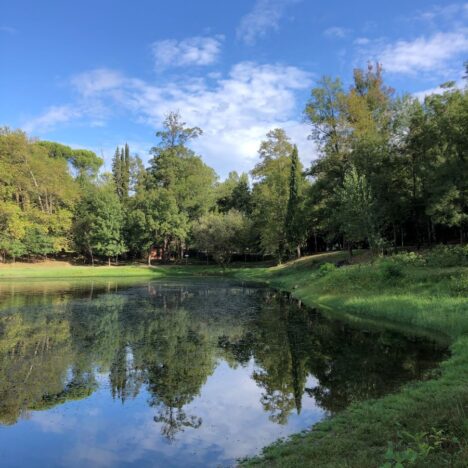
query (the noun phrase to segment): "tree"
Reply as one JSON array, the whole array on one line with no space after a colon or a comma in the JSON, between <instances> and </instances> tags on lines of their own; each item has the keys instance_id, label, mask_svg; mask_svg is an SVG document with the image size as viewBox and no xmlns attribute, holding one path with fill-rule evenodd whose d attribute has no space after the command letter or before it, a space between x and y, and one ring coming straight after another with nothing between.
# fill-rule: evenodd
<instances>
[{"instance_id":1,"label":"tree","mask_svg":"<svg viewBox=\"0 0 468 468\"><path fill-rule=\"evenodd\" d=\"M130 250L135 254L139 254L146 253L149 266L151 263L151 250L154 245L162 246L164 259L168 260L170 252L170 245L173 241L180 242L187 237L189 225L187 215L179 210L174 196L165 188L152 188L148 190L144 189L140 190L130 202L128 214L128 239Z\"/></svg>"},{"instance_id":2,"label":"tree","mask_svg":"<svg viewBox=\"0 0 468 468\"><path fill-rule=\"evenodd\" d=\"M187 144L201 135L202 131L197 127L189 128L181 119L180 114L171 112L165 119L162 130L155 133L160 140L159 144L151 149L153 157L150 161L149 173L151 174L153 186L162 187L170 191L174 196L180 209L186 212L191 220L195 220L201 215L207 212L214 204L214 193L213 188L216 176L213 170L204 164L200 157L188 148Z\"/></svg>"},{"instance_id":3,"label":"tree","mask_svg":"<svg viewBox=\"0 0 468 468\"><path fill-rule=\"evenodd\" d=\"M209 213L201 217L198 223L194 224L192 231L195 244L198 249L212 254L214 259L218 263L224 268L230 261L234 253L243 251L249 238L250 230L250 224L246 217L241 213L235 210L232 210L226 213Z\"/></svg>"},{"instance_id":4,"label":"tree","mask_svg":"<svg viewBox=\"0 0 468 468\"><path fill-rule=\"evenodd\" d=\"M173 222L173 216L165 225L176 227L186 223L187 218L189 223L194 222L201 216L209 211L215 204L214 186L216 179L216 175L214 171L203 163L200 157L195 154L186 144L201 135L202 131L198 127L188 128L178 113L170 113L166 118L163 124L163 129L155 133L159 139L159 144L151 149L153 157L150 161L146 183L146 190L164 190L168 197L175 202L175 207L171 211L183 224ZM185 227L181 229L176 228L178 232L171 232L167 231L163 243L165 255L167 258L169 251L172 247L181 259L187 238L188 231Z\"/></svg>"},{"instance_id":5,"label":"tree","mask_svg":"<svg viewBox=\"0 0 468 468\"><path fill-rule=\"evenodd\" d=\"M103 160L92 151L84 149L72 149L71 147L56 142L46 141L38 141L36 144L46 149L51 158L67 160L77 172L77 178L87 177L92 178L96 177L99 170L103 163Z\"/></svg>"},{"instance_id":6,"label":"tree","mask_svg":"<svg viewBox=\"0 0 468 468\"><path fill-rule=\"evenodd\" d=\"M80 250L90 255L93 263L95 254L107 257L109 266L110 266L111 257L121 255L126 249L122 236L123 224L123 214L121 205L118 197L115 192L115 187L113 183L105 179L100 186L90 188L78 205L74 225L75 241Z\"/></svg>"},{"instance_id":7,"label":"tree","mask_svg":"<svg viewBox=\"0 0 468 468\"><path fill-rule=\"evenodd\" d=\"M117 147L112 162L112 173L117 195L121 201L127 200L129 192L131 172L131 158L128 143L122 148Z\"/></svg>"},{"instance_id":8,"label":"tree","mask_svg":"<svg viewBox=\"0 0 468 468\"><path fill-rule=\"evenodd\" d=\"M21 255L44 255L70 248L70 236L72 211L79 194L79 186L71 176L67 159L56 155L51 156L48 147L29 139L23 132L4 129L0 132L0 201L4 230L1 236L3 256L14 258ZM69 148L57 144L57 148Z\"/></svg>"},{"instance_id":9,"label":"tree","mask_svg":"<svg viewBox=\"0 0 468 468\"><path fill-rule=\"evenodd\" d=\"M289 196L285 221L285 227L286 235L289 246L296 249L297 258L301 257L301 245L305 240L307 233L307 227L304 216L304 204L303 193L305 182L302 173L300 159L299 161L297 146L294 145L291 157L291 163L289 183Z\"/></svg>"},{"instance_id":10,"label":"tree","mask_svg":"<svg viewBox=\"0 0 468 468\"><path fill-rule=\"evenodd\" d=\"M285 228L285 224L289 195L289 181L291 166L291 157L293 146L283 129L274 129L267 134L267 139L261 143L259 151L260 161L251 172L254 182L252 197L253 210L252 214L256 231L260 239L260 246L265 253L275 255L280 263L285 253L287 242Z\"/></svg>"},{"instance_id":11,"label":"tree","mask_svg":"<svg viewBox=\"0 0 468 468\"><path fill-rule=\"evenodd\" d=\"M219 211L223 212L227 212L232 209L237 210L245 214L250 214L252 209L251 193L247 174L244 173L240 175L235 171L229 172L228 179L217 185L216 190L217 206Z\"/></svg>"},{"instance_id":12,"label":"tree","mask_svg":"<svg viewBox=\"0 0 468 468\"><path fill-rule=\"evenodd\" d=\"M353 242L359 242L368 241L371 247L375 249L378 245L378 238L376 221L374 213L375 208L373 196L365 176L359 174L353 165L345 174L343 185L336 190L336 194L338 202L338 208L336 215L340 229L348 243L348 248L351 256Z\"/></svg>"}]
</instances>

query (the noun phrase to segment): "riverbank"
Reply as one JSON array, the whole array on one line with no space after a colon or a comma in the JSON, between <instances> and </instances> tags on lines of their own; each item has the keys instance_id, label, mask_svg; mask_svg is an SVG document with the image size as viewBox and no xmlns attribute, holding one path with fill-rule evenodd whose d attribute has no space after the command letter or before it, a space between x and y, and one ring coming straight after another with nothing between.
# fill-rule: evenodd
<instances>
[{"instance_id":1,"label":"riverbank","mask_svg":"<svg viewBox=\"0 0 468 468\"><path fill-rule=\"evenodd\" d=\"M276 466L352 467L407 466L466 466L468 456L468 269L461 267L442 268L408 265L393 268L388 263L360 264L337 269L319 266L314 257L264 271L242 271L241 277L253 279L258 275L272 286L289 292L309 306L318 306L336 315L398 325L415 334L429 330L451 341L451 356L429 380L410 384L397 393L377 400L354 404L337 416L319 423L311 430L265 448L262 456L243 461L247 465Z\"/></svg>"}]
</instances>

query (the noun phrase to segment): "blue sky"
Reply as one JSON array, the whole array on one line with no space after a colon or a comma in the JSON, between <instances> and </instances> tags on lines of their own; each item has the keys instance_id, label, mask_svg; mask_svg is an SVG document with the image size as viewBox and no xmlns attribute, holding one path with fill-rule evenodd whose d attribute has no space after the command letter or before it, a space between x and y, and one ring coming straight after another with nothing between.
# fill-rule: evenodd
<instances>
[{"instance_id":1,"label":"blue sky","mask_svg":"<svg viewBox=\"0 0 468 468\"><path fill-rule=\"evenodd\" d=\"M203 127L204 134L193 146L222 177L231 169L248 170L255 164L259 142L269 129L280 126L298 143L302 159L307 165L315 156L313 145L307 141L308 127L302 120L302 112L314 81L324 74L341 77L349 85L353 68L366 66L368 59L383 62L386 80L398 93L409 92L421 96L449 79L461 82L464 60L468 59L468 3L464 1L395 0L391 2L319 0L182 0L160 1L81 0L77 2L58 0L16 0L2 3L0 19L0 49L2 68L0 75L0 125L23 129L33 136L91 149L105 156L107 169L116 145L128 141L132 150L147 161L149 148L156 143L154 132L169 110L179 110L187 124Z\"/></svg>"}]
</instances>

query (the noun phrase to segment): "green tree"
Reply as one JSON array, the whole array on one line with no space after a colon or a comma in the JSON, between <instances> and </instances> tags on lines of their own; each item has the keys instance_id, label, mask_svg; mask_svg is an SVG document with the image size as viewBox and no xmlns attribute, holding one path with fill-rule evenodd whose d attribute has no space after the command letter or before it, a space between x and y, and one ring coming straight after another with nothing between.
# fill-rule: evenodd
<instances>
[{"instance_id":1,"label":"green tree","mask_svg":"<svg viewBox=\"0 0 468 468\"><path fill-rule=\"evenodd\" d=\"M291 167L291 157L293 146L283 129L274 129L267 134L267 139L261 143L259 151L260 161L251 172L254 182L252 197L253 210L252 215L254 220L255 228L260 240L260 246L265 253L275 255L280 262L284 255L287 243L285 225L289 194L289 182Z\"/></svg>"},{"instance_id":2,"label":"green tree","mask_svg":"<svg viewBox=\"0 0 468 468\"><path fill-rule=\"evenodd\" d=\"M110 265L112 257L122 254L126 249L123 239L123 211L118 197L115 192L114 184L108 180L104 180L102 184L95 187L91 187L81 200L77 208L74 225L75 241L80 250L90 255L94 264L94 255L100 255L108 258L108 264Z\"/></svg>"},{"instance_id":3,"label":"green tree","mask_svg":"<svg viewBox=\"0 0 468 468\"><path fill-rule=\"evenodd\" d=\"M231 171L226 180L218 184L215 189L216 193L217 205L219 211L223 212L227 212L232 209L239 211L247 215L251 214L252 208L251 192L249 186L248 175L244 173L240 175L235 171Z\"/></svg>"},{"instance_id":4,"label":"green tree","mask_svg":"<svg viewBox=\"0 0 468 468\"><path fill-rule=\"evenodd\" d=\"M212 254L214 259L218 263L224 268L230 261L234 253L242 253L249 243L251 225L245 215L235 210L231 210L226 213L219 213L213 212L202 216L198 222L193 225L192 233L196 247L200 250L205 251Z\"/></svg>"},{"instance_id":5,"label":"green tree","mask_svg":"<svg viewBox=\"0 0 468 468\"><path fill-rule=\"evenodd\" d=\"M170 113L166 118L163 124L163 129L155 133L159 140L159 144L151 149L153 157L150 161L146 190L164 190L171 199L175 201L175 208L171 212L171 218L165 225L170 226L177 226L177 232L167 232L163 241L164 254L168 257L170 249L174 250L181 259L187 241L188 229L179 229L182 223L173 223L174 215L185 224L185 218L191 223L214 207L215 201L214 187L216 180L216 173L204 163L187 145L194 139L201 135L202 131L197 127L187 127L178 113Z\"/></svg>"},{"instance_id":6,"label":"green tree","mask_svg":"<svg viewBox=\"0 0 468 468\"><path fill-rule=\"evenodd\" d=\"M351 256L352 252L352 244L355 242L361 242L368 241L372 248L377 248L379 244L375 215L375 202L370 188L364 175L360 175L355 167L352 165L345 175L343 185L336 190L336 194L338 202L338 209L336 213L337 220L341 231L348 243L348 248Z\"/></svg>"},{"instance_id":7,"label":"green tree","mask_svg":"<svg viewBox=\"0 0 468 468\"><path fill-rule=\"evenodd\" d=\"M130 202L128 214L128 240L131 251L135 254L146 254L149 266L151 263L151 250L154 245L162 246L165 259L167 260L170 252L170 244L175 241L180 244L188 236L189 223L187 215L179 210L174 196L166 188L150 188L149 190L141 189Z\"/></svg>"},{"instance_id":8,"label":"green tree","mask_svg":"<svg viewBox=\"0 0 468 468\"><path fill-rule=\"evenodd\" d=\"M285 223L285 227L287 239L290 248L295 248L297 257L300 258L301 254L301 246L305 240L307 235L307 226L304 215L304 199L303 194L305 182L302 172L302 166L298 154L297 146L295 144L291 156L291 163L289 183L289 195Z\"/></svg>"}]
</instances>

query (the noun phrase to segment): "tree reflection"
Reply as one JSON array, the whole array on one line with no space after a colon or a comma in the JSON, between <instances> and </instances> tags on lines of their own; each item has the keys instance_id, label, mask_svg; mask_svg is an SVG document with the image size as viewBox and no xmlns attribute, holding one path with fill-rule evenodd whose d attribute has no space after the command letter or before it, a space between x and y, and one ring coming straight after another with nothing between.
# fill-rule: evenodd
<instances>
[{"instance_id":1,"label":"tree reflection","mask_svg":"<svg viewBox=\"0 0 468 468\"><path fill-rule=\"evenodd\" d=\"M14 291L2 298L0 306L0 424L14 424L21 415L90 396L98 387L97 373L107 373L112 397L124 403L138 395L143 387L149 394L148 404L155 409L154 421L161 426L161 434L171 442L184 429L201 427L202 417L191 413L188 406L197 397L221 358L232 367L254 365L252 377L261 390L260 404L273 422L285 425L293 411L300 413L304 396L313 397L318 405L331 413L339 411L353 401L372 398L393 390L404 381L420 377L440 358L440 352L430 343L389 332L379 332L353 328L341 322L328 320L285 296L265 289L219 283L166 285L154 282L144 286L120 289L116 286L102 285L64 290L41 290L40 294L30 294ZM309 376L315 377L313 388L306 388Z\"/></svg>"}]
</instances>

